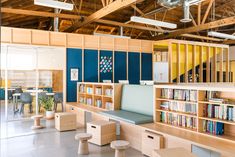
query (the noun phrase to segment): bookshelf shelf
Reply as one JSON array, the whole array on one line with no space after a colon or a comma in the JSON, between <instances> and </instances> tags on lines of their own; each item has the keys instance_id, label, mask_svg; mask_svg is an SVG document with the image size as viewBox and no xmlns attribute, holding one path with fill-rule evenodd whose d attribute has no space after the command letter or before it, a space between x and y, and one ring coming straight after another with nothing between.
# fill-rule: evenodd
<instances>
[{"instance_id":1,"label":"bookshelf shelf","mask_svg":"<svg viewBox=\"0 0 235 157\"><path fill-rule=\"evenodd\" d=\"M154 122L158 124L181 129L187 131L192 131L199 134L212 137L223 140L235 142L235 104L232 103L235 102L235 86L230 84L223 83L219 84L213 84L215 83L207 84L208 83L203 84L201 83L197 85L195 84L188 84L157 85L154 86L154 105L155 109L154 116ZM211 100L215 100L219 102L208 101ZM217 118L210 118L215 117Z\"/></svg>"},{"instance_id":2,"label":"bookshelf shelf","mask_svg":"<svg viewBox=\"0 0 235 157\"><path fill-rule=\"evenodd\" d=\"M78 88L77 95L77 102L79 102L81 104L105 110L116 110L120 108L120 99L121 95L120 94L122 89L122 85L121 84L107 83L98 83L82 82L78 82L77 85L77 90Z\"/></svg>"},{"instance_id":3,"label":"bookshelf shelf","mask_svg":"<svg viewBox=\"0 0 235 157\"><path fill-rule=\"evenodd\" d=\"M184 103L197 104L197 102L190 101L178 100L173 99L161 98L156 98L156 101L162 101L175 102Z\"/></svg>"},{"instance_id":4,"label":"bookshelf shelf","mask_svg":"<svg viewBox=\"0 0 235 157\"><path fill-rule=\"evenodd\" d=\"M226 124L235 125L235 122L231 121L225 120L214 118L203 117L199 117L199 119L207 120L217 122L225 123Z\"/></svg>"},{"instance_id":5,"label":"bookshelf shelf","mask_svg":"<svg viewBox=\"0 0 235 157\"><path fill-rule=\"evenodd\" d=\"M192 114L188 113L180 112L176 111L172 111L164 110L156 109L157 112L161 112L170 113L174 113L179 115L183 115L184 116L197 118L197 115Z\"/></svg>"}]
</instances>

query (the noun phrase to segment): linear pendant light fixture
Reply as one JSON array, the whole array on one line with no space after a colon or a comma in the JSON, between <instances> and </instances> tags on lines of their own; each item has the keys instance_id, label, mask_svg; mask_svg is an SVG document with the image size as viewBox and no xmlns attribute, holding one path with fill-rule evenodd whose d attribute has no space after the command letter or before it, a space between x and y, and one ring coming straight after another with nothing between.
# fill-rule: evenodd
<instances>
[{"instance_id":1,"label":"linear pendant light fixture","mask_svg":"<svg viewBox=\"0 0 235 157\"><path fill-rule=\"evenodd\" d=\"M39 5L49 7L61 9L66 10L73 10L73 4L69 3L62 2L54 0L34 0L34 4L37 5Z\"/></svg>"},{"instance_id":2,"label":"linear pendant light fixture","mask_svg":"<svg viewBox=\"0 0 235 157\"><path fill-rule=\"evenodd\" d=\"M221 38L235 40L235 35L233 35L222 33L211 31L209 33L208 31L208 36L211 36Z\"/></svg>"},{"instance_id":3,"label":"linear pendant light fixture","mask_svg":"<svg viewBox=\"0 0 235 157\"><path fill-rule=\"evenodd\" d=\"M177 28L177 25L172 23L164 22L156 20L154 20L146 18L136 16L132 16L130 20L130 21L138 23L146 24L156 26L168 28L173 29Z\"/></svg>"}]
</instances>

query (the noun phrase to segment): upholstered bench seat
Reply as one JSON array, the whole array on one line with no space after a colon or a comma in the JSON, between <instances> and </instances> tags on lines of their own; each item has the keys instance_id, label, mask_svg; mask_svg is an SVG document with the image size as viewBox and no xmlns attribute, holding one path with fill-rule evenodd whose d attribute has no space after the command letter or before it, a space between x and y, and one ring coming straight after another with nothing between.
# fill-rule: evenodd
<instances>
[{"instance_id":1,"label":"upholstered bench seat","mask_svg":"<svg viewBox=\"0 0 235 157\"><path fill-rule=\"evenodd\" d=\"M152 123L153 121L153 117L151 116L146 115L133 112L122 110L118 110L114 111L104 111L100 113L107 116L109 116L111 118L124 121L134 124L135 124L139 125L137 124Z\"/></svg>"}]
</instances>

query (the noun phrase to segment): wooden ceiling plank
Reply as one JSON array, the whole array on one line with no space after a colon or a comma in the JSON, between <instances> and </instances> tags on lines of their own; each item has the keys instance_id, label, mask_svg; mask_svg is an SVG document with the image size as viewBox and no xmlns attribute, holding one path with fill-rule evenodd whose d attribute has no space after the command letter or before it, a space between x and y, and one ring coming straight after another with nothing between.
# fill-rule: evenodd
<instances>
[{"instance_id":1,"label":"wooden ceiling plank","mask_svg":"<svg viewBox=\"0 0 235 157\"><path fill-rule=\"evenodd\" d=\"M133 3L142 1L144 0L117 0L112 3L108 5L97 11L91 15L86 18L85 19L82 23L76 22L78 23L76 23L72 26L65 30L65 31L69 31L69 32L77 29L78 28L90 23L107 15L116 11L120 9L128 6Z\"/></svg>"},{"instance_id":2,"label":"wooden ceiling plank","mask_svg":"<svg viewBox=\"0 0 235 157\"><path fill-rule=\"evenodd\" d=\"M107 6L106 5L105 0L101 0L103 7Z\"/></svg>"},{"instance_id":3,"label":"wooden ceiling plank","mask_svg":"<svg viewBox=\"0 0 235 157\"><path fill-rule=\"evenodd\" d=\"M207 40L220 42L224 40L218 39L220 38L215 38L203 36L191 34L183 34L180 36L191 38L198 39L202 39Z\"/></svg>"},{"instance_id":4,"label":"wooden ceiling plank","mask_svg":"<svg viewBox=\"0 0 235 157\"><path fill-rule=\"evenodd\" d=\"M204 24L183 29L178 29L168 34L169 35L164 34L160 35L154 38L156 39L157 39L157 40L170 38L178 36L182 34L192 33L195 32L199 32L205 30L221 27L235 24L235 16L231 16L233 17L230 17L218 20Z\"/></svg>"},{"instance_id":5,"label":"wooden ceiling plank","mask_svg":"<svg viewBox=\"0 0 235 157\"><path fill-rule=\"evenodd\" d=\"M197 10L198 8L197 13L197 25L200 25L201 23L201 3L200 2L198 6Z\"/></svg>"},{"instance_id":6,"label":"wooden ceiling plank","mask_svg":"<svg viewBox=\"0 0 235 157\"><path fill-rule=\"evenodd\" d=\"M211 10L212 5L214 2L214 0L210 0L210 2L208 6L205 14L201 23L202 24L204 24L209 14L210 8Z\"/></svg>"}]
</instances>

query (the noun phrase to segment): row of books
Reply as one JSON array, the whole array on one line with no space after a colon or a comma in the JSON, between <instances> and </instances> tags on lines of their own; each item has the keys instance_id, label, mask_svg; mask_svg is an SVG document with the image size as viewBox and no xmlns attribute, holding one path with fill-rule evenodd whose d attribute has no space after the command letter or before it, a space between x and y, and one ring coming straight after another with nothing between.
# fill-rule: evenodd
<instances>
[{"instance_id":1,"label":"row of books","mask_svg":"<svg viewBox=\"0 0 235 157\"><path fill-rule=\"evenodd\" d=\"M92 98L87 98L86 101L87 106L88 105L92 105Z\"/></svg>"},{"instance_id":2,"label":"row of books","mask_svg":"<svg viewBox=\"0 0 235 157\"><path fill-rule=\"evenodd\" d=\"M102 88L95 88L95 94L98 95L102 95Z\"/></svg>"},{"instance_id":3,"label":"row of books","mask_svg":"<svg viewBox=\"0 0 235 157\"><path fill-rule=\"evenodd\" d=\"M105 109L110 110L114 109L113 108L112 102L106 102L105 105Z\"/></svg>"},{"instance_id":4,"label":"row of books","mask_svg":"<svg viewBox=\"0 0 235 157\"><path fill-rule=\"evenodd\" d=\"M216 135L223 135L224 133L224 124L220 122L216 122L205 120L203 120L203 132L204 132Z\"/></svg>"},{"instance_id":5,"label":"row of books","mask_svg":"<svg viewBox=\"0 0 235 157\"><path fill-rule=\"evenodd\" d=\"M173 125L187 128L196 129L197 127L197 119L192 117L188 117L186 116L180 115L173 113L169 113L161 112L161 122Z\"/></svg>"},{"instance_id":6,"label":"row of books","mask_svg":"<svg viewBox=\"0 0 235 157\"><path fill-rule=\"evenodd\" d=\"M182 112L188 113L196 115L197 113L197 105L195 104L190 103L174 102L162 102L161 106L160 104L160 109L165 110L173 111Z\"/></svg>"},{"instance_id":7,"label":"row of books","mask_svg":"<svg viewBox=\"0 0 235 157\"><path fill-rule=\"evenodd\" d=\"M85 85L81 85L79 86L79 90L82 94L83 93L85 92Z\"/></svg>"},{"instance_id":8,"label":"row of books","mask_svg":"<svg viewBox=\"0 0 235 157\"><path fill-rule=\"evenodd\" d=\"M203 115L204 117L215 118L223 120L235 121L235 108L231 106L220 105L208 104L209 105L204 105L203 111Z\"/></svg>"},{"instance_id":9,"label":"row of books","mask_svg":"<svg viewBox=\"0 0 235 157\"><path fill-rule=\"evenodd\" d=\"M112 96L113 94L113 89L106 89L105 91L105 95L108 96Z\"/></svg>"},{"instance_id":10,"label":"row of books","mask_svg":"<svg viewBox=\"0 0 235 157\"><path fill-rule=\"evenodd\" d=\"M190 90L174 89L169 89L163 88L161 91L162 94L161 95L162 98L173 99L177 100L192 101L196 102L198 98L198 92L195 90Z\"/></svg>"},{"instance_id":11,"label":"row of books","mask_svg":"<svg viewBox=\"0 0 235 157\"><path fill-rule=\"evenodd\" d=\"M86 93L89 94L93 94L93 88L91 87L87 87L86 89Z\"/></svg>"}]
</instances>

